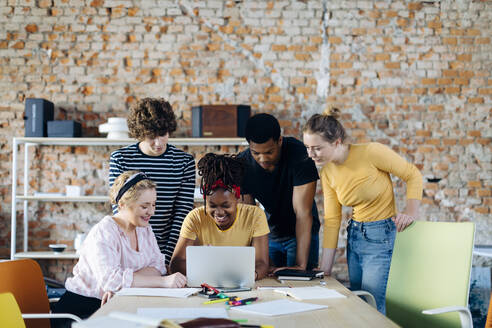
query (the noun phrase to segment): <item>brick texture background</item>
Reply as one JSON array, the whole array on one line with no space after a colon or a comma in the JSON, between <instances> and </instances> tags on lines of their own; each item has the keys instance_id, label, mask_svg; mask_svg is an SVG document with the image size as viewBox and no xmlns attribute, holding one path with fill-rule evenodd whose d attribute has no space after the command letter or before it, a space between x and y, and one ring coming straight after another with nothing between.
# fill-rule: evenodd
<instances>
[{"instance_id":1,"label":"brick texture background","mask_svg":"<svg viewBox=\"0 0 492 328\"><path fill-rule=\"evenodd\" d=\"M388 144L420 168L425 178L422 220L473 221L477 224L476 244L492 244L491 98L492 94L492 2L480 0L386 1L291 0L287 1L151 0L0 0L0 256L9 257L10 241L12 136L23 136L23 114L25 97L41 97L55 102L57 119L75 119L82 122L84 136L97 136L97 126L113 116L125 117L129 106L139 97L156 96L168 98L178 115L178 136L191 136L191 107L200 104L251 104L254 112L270 112L280 120L284 134L300 137L300 129L309 116L333 104L342 110L344 123L353 142L379 141ZM87 194L106 194L110 147L44 147L31 152L30 188L47 192L62 192L66 184L82 184ZM44 250L50 242L65 242L71 245L76 231L86 231L110 209L104 204L31 203L29 207L29 247L34 250ZM64 280L73 261L45 261L43 265L48 275ZM343 230L335 273L341 280L346 278ZM207 151L236 152L236 147L194 147L188 151L199 157ZM405 190L402 182L395 180L398 207L403 208ZM438 178L440 182L427 182L431 178Z\"/></svg>"}]
</instances>

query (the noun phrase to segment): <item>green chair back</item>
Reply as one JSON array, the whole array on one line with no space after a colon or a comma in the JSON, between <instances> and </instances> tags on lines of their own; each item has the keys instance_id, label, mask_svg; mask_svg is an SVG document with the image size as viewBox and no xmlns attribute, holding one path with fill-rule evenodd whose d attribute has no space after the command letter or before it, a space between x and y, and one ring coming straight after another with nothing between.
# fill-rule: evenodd
<instances>
[{"instance_id":1,"label":"green chair back","mask_svg":"<svg viewBox=\"0 0 492 328\"><path fill-rule=\"evenodd\" d=\"M422 310L438 308L448 306L468 306L468 298L475 225L470 222L459 223L447 222L427 222L419 221L414 223L402 232L397 233L388 281L386 296L386 311L389 318L402 327L434 328L439 327L461 327L458 313L452 313L437 315L428 315L422 314Z\"/></svg>"}]
</instances>

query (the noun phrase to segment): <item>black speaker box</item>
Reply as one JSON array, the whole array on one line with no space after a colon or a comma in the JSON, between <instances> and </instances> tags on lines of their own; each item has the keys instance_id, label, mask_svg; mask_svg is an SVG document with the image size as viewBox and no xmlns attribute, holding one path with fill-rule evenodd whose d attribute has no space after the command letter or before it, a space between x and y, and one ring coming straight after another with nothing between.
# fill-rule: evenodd
<instances>
[{"instance_id":1,"label":"black speaker box","mask_svg":"<svg viewBox=\"0 0 492 328\"><path fill-rule=\"evenodd\" d=\"M192 137L245 137L246 124L251 112L251 107L248 105L203 105L192 108Z\"/></svg>"},{"instance_id":2,"label":"black speaker box","mask_svg":"<svg viewBox=\"0 0 492 328\"><path fill-rule=\"evenodd\" d=\"M47 133L48 137L81 137L81 123L73 120L56 120L54 121L47 121Z\"/></svg>"},{"instance_id":3,"label":"black speaker box","mask_svg":"<svg viewBox=\"0 0 492 328\"><path fill-rule=\"evenodd\" d=\"M25 137L47 137L47 121L53 120L54 116L54 104L47 100L40 98L27 98L25 102L25 114L24 118L25 122Z\"/></svg>"}]
</instances>

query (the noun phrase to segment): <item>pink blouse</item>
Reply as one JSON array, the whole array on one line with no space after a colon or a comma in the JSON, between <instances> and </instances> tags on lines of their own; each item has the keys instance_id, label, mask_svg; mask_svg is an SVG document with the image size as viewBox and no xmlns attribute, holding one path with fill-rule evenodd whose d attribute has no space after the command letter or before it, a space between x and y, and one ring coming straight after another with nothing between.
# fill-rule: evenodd
<instances>
[{"instance_id":1,"label":"pink blouse","mask_svg":"<svg viewBox=\"0 0 492 328\"><path fill-rule=\"evenodd\" d=\"M123 288L131 286L134 272L147 267L155 267L161 274L166 274L165 257L160 251L154 234L150 226L136 228L139 250L138 252L131 248L129 239L111 216L106 216L93 227L84 241L79 252L79 260L73 270L73 277L67 279L65 286L68 291L89 297L102 298L104 292L109 291L115 292Z\"/></svg>"}]
</instances>

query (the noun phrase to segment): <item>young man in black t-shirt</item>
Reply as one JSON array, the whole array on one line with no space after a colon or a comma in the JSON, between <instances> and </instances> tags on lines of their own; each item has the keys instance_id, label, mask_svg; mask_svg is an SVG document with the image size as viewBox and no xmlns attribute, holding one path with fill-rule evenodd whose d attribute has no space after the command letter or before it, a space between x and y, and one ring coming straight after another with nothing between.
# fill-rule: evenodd
<instances>
[{"instance_id":1,"label":"young man in black t-shirt","mask_svg":"<svg viewBox=\"0 0 492 328\"><path fill-rule=\"evenodd\" d=\"M314 197L319 176L314 162L308 157L304 144L293 137L281 137L280 132L280 127L276 118L268 114L258 114L253 116L247 121L246 136L250 148L240 153L239 157L244 159L247 164L242 186L243 202L255 205L255 199L259 201L265 209L270 229L269 240L269 253L271 264L276 267L288 267L305 270L315 268L318 264L319 242L319 231L320 223Z\"/></svg>"}]
</instances>

